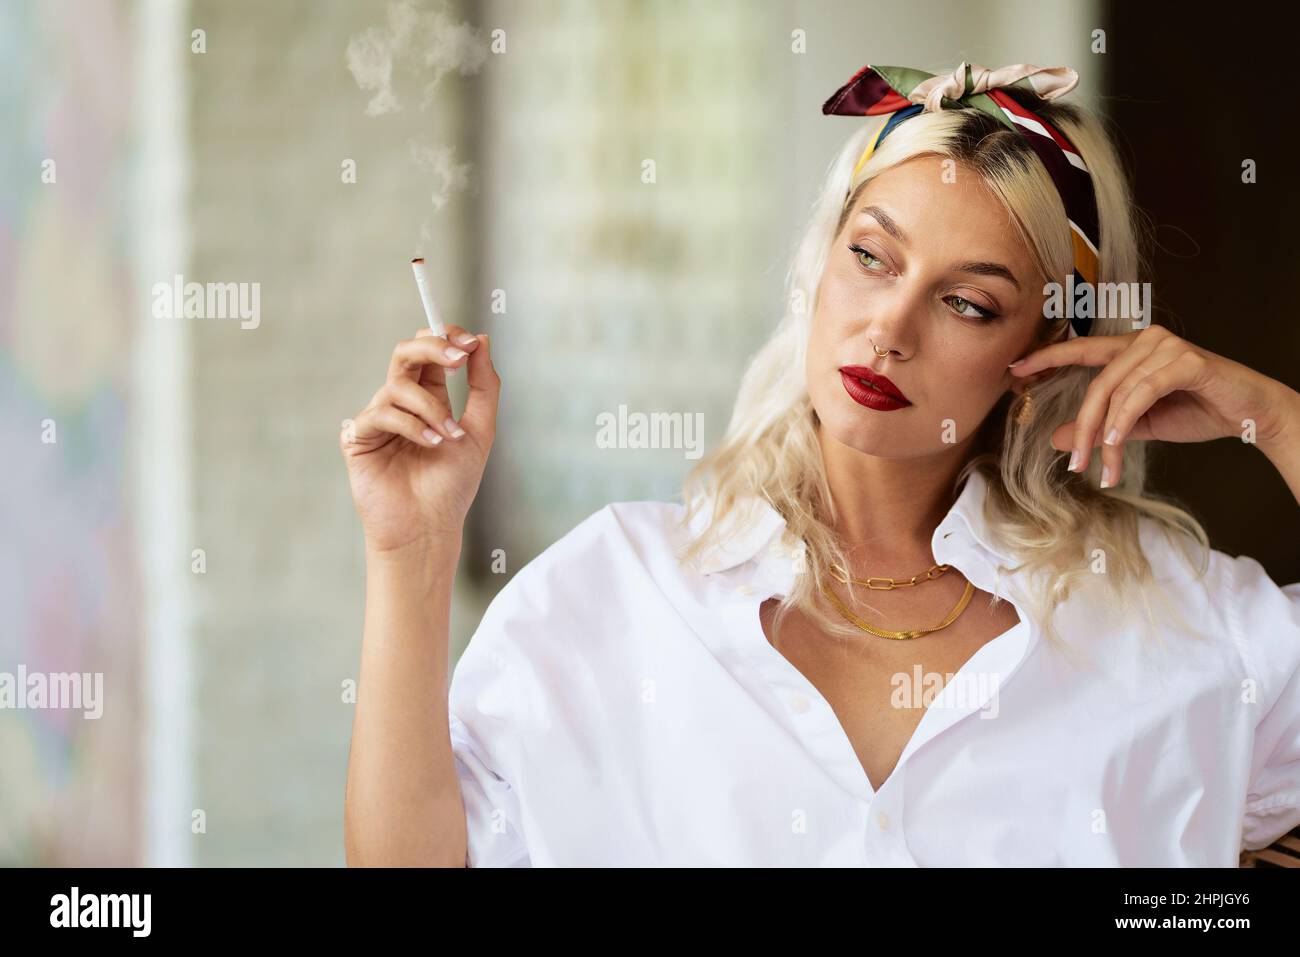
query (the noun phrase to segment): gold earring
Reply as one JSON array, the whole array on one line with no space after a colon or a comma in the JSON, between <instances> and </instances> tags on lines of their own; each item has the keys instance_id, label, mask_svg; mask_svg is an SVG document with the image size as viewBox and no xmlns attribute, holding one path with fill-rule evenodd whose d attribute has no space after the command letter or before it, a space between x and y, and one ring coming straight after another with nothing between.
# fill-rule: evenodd
<instances>
[{"instance_id":1,"label":"gold earring","mask_svg":"<svg viewBox=\"0 0 1300 957\"><path fill-rule=\"evenodd\" d=\"M1033 392L1026 389L1022 396L1022 400L1021 405L1016 415L1016 420L1017 424L1023 426L1031 422L1034 416L1035 412L1033 401Z\"/></svg>"}]
</instances>

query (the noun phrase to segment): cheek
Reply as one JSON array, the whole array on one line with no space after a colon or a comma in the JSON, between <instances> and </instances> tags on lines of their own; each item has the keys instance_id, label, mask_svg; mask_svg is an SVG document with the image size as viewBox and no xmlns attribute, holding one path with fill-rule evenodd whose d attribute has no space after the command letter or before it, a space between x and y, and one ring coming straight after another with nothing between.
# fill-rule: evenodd
<instances>
[{"instance_id":1,"label":"cheek","mask_svg":"<svg viewBox=\"0 0 1300 957\"><path fill-rule=\"evenodd\" d=\"M838 267L829 267L824 275L819 292L819 312L824 313L826 318L832 322L846 322L856 313L860 314L864 306L864 290L861 285L852 281L852 277L845 276Z\"/></svg>"},{"instance_id":2,"label":"cheek","mask_svg":"<svg viewBox=\"0 0 1300 957\"><path fill-rule=\"evenodd\" d=\"M987 411L1011 384L1006 364L1010 360L1003 358L1004 348L990 348L986 342L974 349L970 344L952 343L952 348L941 354L926 372L925 379L932 389L931 395L941 396L944 406L959 405L972 410Z\"/></svg>"},{"instance_id":3,"label":"cheek","mask_svg":"<svg viewBox=\"0 0 1300 957\"><path fill-rule=\"evenodd\" d=\"M865 314L863 290L831 269L825 275L819 288L817 302L812 318L810 333L810 351L824 352L853 333L861 317Z\"/></svg>"}]
</instances>

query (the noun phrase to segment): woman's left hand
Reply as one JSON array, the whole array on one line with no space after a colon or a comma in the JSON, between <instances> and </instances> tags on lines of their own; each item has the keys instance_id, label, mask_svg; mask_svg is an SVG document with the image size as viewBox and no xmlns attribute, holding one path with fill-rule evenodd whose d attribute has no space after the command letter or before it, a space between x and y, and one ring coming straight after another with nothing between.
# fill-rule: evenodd
<instances>
[{"instance_id":1,"label":"woman's left hand","mask_svg":"<svg viewBox=\"0 0 1300 957\"><path fill-rule=\"evenodd\" d=\"M1078 337L1039 348L1008 368L1016 378L1026 379L1051 368L1072 365L1105 367L1091 382L1074 421L1061 425L1052 435L1053 448L1074 450L1069 468L1080 473L1088 468L1094 446L1102 447L1102 488L1118 484L1126 439L1174 442L1197 442L1235 436L1267 448L1300 431L1295 391L1280 382L1184 340L1162 326L1155 325L1125 335Z\"/></svg>"}]
</instances>

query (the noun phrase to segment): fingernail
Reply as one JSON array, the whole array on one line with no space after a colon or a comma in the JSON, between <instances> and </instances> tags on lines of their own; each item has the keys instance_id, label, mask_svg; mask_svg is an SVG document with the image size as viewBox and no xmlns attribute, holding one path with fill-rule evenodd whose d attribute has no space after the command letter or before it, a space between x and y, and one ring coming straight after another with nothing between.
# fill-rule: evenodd
<instances>
[{"instance_id":1,"label":"fingernail","mask_svg":"<svg viewBox=\"0 0 1300 957\"><path fill-rule=\"evenodd\" d=\"M1024 358L1021 358L1009 363L1008 368L1016 366L1024 362Z\"/></svg>"},{"instance_id":2,"label":"fingernail","mask_svg":"<svg viewBox=\"0 0 1300 957\"><path fill-rule=\"evenodd\" d=\"M1108 433L1104 441L1108 445L1115 445L1118 437L1118 431L1116 427L1112 427Z\"/></svg>"},{"instance_id":3,"label":"fingernail","mask_svg":"<svg viewBox=\"0 0 1300 957\"><path fill-rule=\"evenodd\" d=\"M452 419L448 418L443 424L446 429L451 433L454 438L462 437L465 433L463 429Z\"/></svg>"},{"instance_id":4,"label":"fingernail","mask_svg":"<svg viewBox=\"0 0 1300 957\"><path fill-rule=\"evenodd\" d=\"M1072 453L1068 466L1068 471L1076 471L1081 457L1079 450L1075 449Z\"/></svg>"},{"instance_id":5,"label":"fingernail","mask_svg":"<svg viewBox=\"0 0 1300 957\"><path fill-rule=\"evenodd\" d=\"M461 345L467 346L476 342L477 342L477 337L467 333L462 333L461 335L457 336L455 341Z\"/></svg>"},{"instance_id":6,"label":"fingernail","mask_svg":"<svg viewBox=\"0 0 1300 957\"><path fill-rule=\"evenodd\" d=\"M1100 485L1101 488L1105 488L1110 487L1111 481L1111 474L1108 466L1104 466L1102 470Z\"/></svg>"},{"instance_id":7,"label":"fingernail","mask_svg":"<svg viewBox=\"0 0 1300 957\"><path fill-rule=\"evenodd\" d=\"M442 436L430 429L425 429L422 433L422 437L432 445L438 445L442 440Z\"/></svg>"},{"instance_id":8,"label":"fingernail","mask_svg":"<svg viewBox=\"0 0 1300 957\"><path fill-rule=\"evenodd\" d=\"M465 357L468 353L460 349L454 348L450 348L446 354L447 358L454 361L459 359Z\"/></svg>"}]
</instances>

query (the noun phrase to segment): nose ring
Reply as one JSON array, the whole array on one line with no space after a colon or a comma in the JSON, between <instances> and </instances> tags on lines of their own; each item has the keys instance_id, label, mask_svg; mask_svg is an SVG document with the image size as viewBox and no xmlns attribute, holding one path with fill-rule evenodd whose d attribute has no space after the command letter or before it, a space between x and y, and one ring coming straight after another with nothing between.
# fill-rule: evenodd
<instances>
[{"instance_id":1,"label":"nose ring","mask_svg":"<svg viewBox=\"0 0 1300 957\"><path fill-rule=\"evenodd\" d=\"M873 351L880 357L884 357L888 355L889 349L882 351L878 348L873 341L872 344Z\"/></svg>"}]
</instances>

